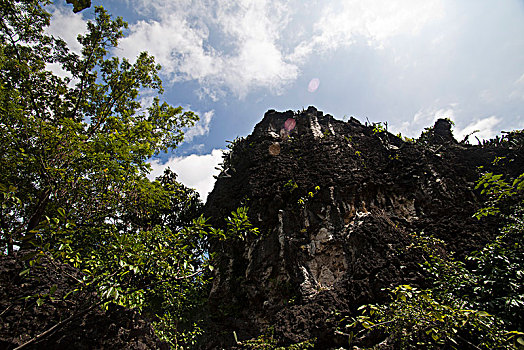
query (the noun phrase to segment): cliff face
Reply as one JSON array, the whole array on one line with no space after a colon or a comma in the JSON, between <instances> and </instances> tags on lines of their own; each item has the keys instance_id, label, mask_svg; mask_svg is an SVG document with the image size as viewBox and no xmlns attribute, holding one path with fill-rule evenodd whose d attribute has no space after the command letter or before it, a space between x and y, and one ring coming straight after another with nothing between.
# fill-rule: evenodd
<instances>
[{"instance_id":1,"label":"cliff face","mask_svg":"<svg viewBox=\"0 0 524 350\"><path fill-rule=\"evenodd\" d=\"M479 175L477 167L481 165L489 167L495 157L505 155L512 150L502 145L474 146L458 142L453 138L448 120L441 120L416 143L406 141L385 131L380 125L363 125L355 119L343 122L310 107L305 111L280 113L270 109L248 138L237 142L225 163L226 169L219 177L206 205L206 216L220 218L244 203L250 208L249 214L253 224L260 228L260 235L248 237L245 241L214 243L211 249L216 255L215 276L210 301L216 331L225 335L221 340L223 345L233 340L233 330L241 339L254 338L270 326L284 342L297 342L315 338L321 348L347 344L347 338L335 335L333 315L338 312L351 313L361 304L381 300L384 296L383 288L399 284L423 284L418 253L405 248L411 243L409 233L423 231L446 241L443 252L456 251L459 256L481 246L496 233L497 222L488 220L478 221L470 216L483 204L473 189ZM522 158L513 164L515 173L522 168Z\"/></svg>"}]
</instances>

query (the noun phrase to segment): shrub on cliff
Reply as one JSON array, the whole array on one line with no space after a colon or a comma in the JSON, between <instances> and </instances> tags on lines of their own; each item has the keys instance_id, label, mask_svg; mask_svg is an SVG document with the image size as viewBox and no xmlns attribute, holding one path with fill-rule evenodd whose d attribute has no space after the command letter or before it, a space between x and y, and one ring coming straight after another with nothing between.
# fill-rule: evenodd
<instances>
[{"instance_id":1,"label":"shrub on cliff","mask_svg":"<svg viewBox=\"0 0 524 350\"><path fill-rule=\"evenodd\" d=\"M464 348L483 349L524 349L524 204L520 196L524 188L524 173L512 179L506 174L483 173L476 186L488 197L488 206L474 214L479 219L488 215L498 215L507 222L500 231L500 235L482 249L468 255L464 262L455 260L451 254L443 257L442 252L443 241L422 235L414 235L414 243L409 248L421 249L426 261L423 266L432 282L432 287L423 291L408 285L403 285L390 289L392 299L391 303L383 305L366 305L361 308L361 313L347 327L360 335L365 333L369 339L371 330L380 333L385 344L400 348L449 348L460 349ZM500 207L506 205L511 197L518 197L508 213L502 216ZM352 341L355 335L351 333Z\"/></svg>"}]
</instances>

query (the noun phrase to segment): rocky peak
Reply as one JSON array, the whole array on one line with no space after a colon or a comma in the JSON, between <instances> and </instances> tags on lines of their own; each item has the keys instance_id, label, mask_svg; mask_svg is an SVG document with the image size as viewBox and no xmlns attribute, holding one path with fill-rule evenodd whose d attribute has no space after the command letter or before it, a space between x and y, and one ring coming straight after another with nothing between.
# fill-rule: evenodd
<instances>
[{"instance_id":1,"label":"rocky peak","mask_svg":"<svg viewBox=\"0 0 524 350\"><path fill-rule=\"evenodd\" d=\"M406 249L410 242L410 233L424 231L445 240L448 249L463 253L479 247L496 232L496 222L479 222L471 216L482 203L473 188L478 177L477 166L489 166L494 157L508 151L504 148L475 146L456 143L451 133L451 124L446 120L438 120L431 130L429 142L406 141L374 125L364 125L354 118L344 123L311 107L306 110L279 112L270 109L248 137L236 142L224 163L226 176L219 176L206 205L206 215L215 218L224 217L240 205L248 205L251 222L260 228L260 235L248 237L245 241L212 243L211 251L216 254L215 278L210 298L217 331L223 334L236 334L242 339L254 338L271 326L281 339L290 343L316 338L319 348L338 346L348 340L336 336L331 315L336 312L351 314L359 305L384 298L383 287L401 284L423 284L418 255ZM214 346L223 346L234 339L226 337Z\"/></svg>"},{"instance_id":2,"label":"rocky peak","mask_svg":"<svg viewBox=\"0 0 524 350\"><path fill-rule=\"evenodd\" d=\"M334 120L332 116L328 114L324 116L323 111L318 111L315 107L311 106L306 110L294 112L289 110L283 113L276 112L275 110L270 110L266 112L262 121L256 125L253 134L255 136L261 137L265 134L277 140L296 134L304 135L309 134L316 138L322 138L324 135L322 130L327 130L334 132L330 122Z\"/></svg>"},{"instance_id":3,"label":"rocky peak","mask_svg":"<svg viewBox=\"0 0 524 350\"><path fill-rule=\"evenodd\" d=\"M453 136L451 131L452 123L447 119L438 119L435 124L434 128L434 135L441 138L443 141L448 142L456 142L456 141Z\"/></svg>"},{"instance_id":4,"label":"rocky peak","mask_svg":"<svg viewBox=\"0 0 524 350\"><path fill-rule=\"evenodd\" d=\"M436 120L434 127L425 132L427 135L424 134L422 135L428 137L428 141L434 144L457 143L457 142L453 136L451 129L452 129L452 122L448 119L441 119Z\"/></svg>"}]
</instances>

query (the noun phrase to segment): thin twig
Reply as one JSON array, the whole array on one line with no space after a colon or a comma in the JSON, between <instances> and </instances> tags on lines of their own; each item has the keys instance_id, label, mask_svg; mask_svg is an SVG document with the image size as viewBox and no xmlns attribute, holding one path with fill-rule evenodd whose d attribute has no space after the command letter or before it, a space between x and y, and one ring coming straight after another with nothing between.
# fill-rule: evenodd
<instances>
[{"instance_id":1,"label":"thin twig","mask_svg":"<svg viewBox=\"0 0 524 350\"><path fill-rule=\"evenodd\" d=\"M0 313L0 317L1 316L7 312L13 305L9 305L5 310Z\"/></svg>"},{"instance_id":2,"label":"thin twig","mask_svg":"<svg viewBox=\"0 0 524 350\"><path fill-rule=\"evenodd\" d=\"M481 350L481 348L480 348L466 339L462 337L459 335L457 335L457 337L464 341L469 345L476 349Z\"/></svg>"},{"instance_id":3,"label":"thin twig","mask_svg":"<svg viewBox=\"0 0 524 350\"><path fill-rule=\"evenodd\" d=\"M28 341L15 348L14 350L19 350L25 348L30 345L36 342L41 340L47 336L51 335L54 332L76 318L80 317L89 312L96 307L110 300L112 298L107 298L102 300L97 303L92 305L86 309L76 313L61 321L56 324L45 331L39 334Z\"/></svg>"},{"instance_id":4,"label":"thin twig","mask_svg":"<svg viewBox=\"0 0 524 350\"><path fill-rule=\"evenodd\" d=\"M190 278L195 276L196 275L200 274L203 270L199 270L194 273L186 276L177 277L174 277L175 280L180 280Z\"/></svg>"}]
</instances>

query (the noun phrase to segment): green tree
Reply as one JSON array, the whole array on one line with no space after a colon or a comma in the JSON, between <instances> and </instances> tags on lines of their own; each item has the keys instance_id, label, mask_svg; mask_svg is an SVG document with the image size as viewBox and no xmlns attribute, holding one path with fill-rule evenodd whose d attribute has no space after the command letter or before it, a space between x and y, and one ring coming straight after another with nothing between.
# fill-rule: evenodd
<instances>
[{"instance_id":1,"label":"green tree","mask_svg":"<svg viewBox=\"0 0 524 350\"><path fill-rule=\"evenodd\" d=\"M193 125L197 118L193 113L162 103L157 96L150 107L143 108L139 101L141 91L163 93L158 72L160 68L147 53L141 53L134 64L109 55L109 51L116 46L126 24L119 18L112 20L102 8L96 8L96 19L88 24L88 34L78 36L83 47L81 56L70 52L63 41L44 34L43 30L49 23L50 15L41 7L48 2L28 1L4 1L0 6L1 23L0 34L2 115L0 121L1 135L0 182L5 193L11 193L22 202L17 207L4 203L2 214L2 234L5 246L12 253L13 244L34 236L35 230L45 217L66 217L60 223L74 222L77 230L112 225L124 231L131 229L122 220L151 185L146 176L150 168L146 161L153 155L174 147L183 140L183 128ZM70 76L65 78L56 76L46 69L47 65L57 61ZM40 229L40 238L45 240L49 237Z\"/></svg>"},{"instance_id":2,"label":"green tree","mask_svg":"<svg viewBox=\"0 0 524 350\"><path fill-rule=\"evenodd\" d=\"M51 19L45 8L51 1L21 0L0 1L0 226L1 252L14 255L17 249L30 253L36 258L41 255L52 256L80 268L85 275L76 288L91 288L125 306L136 307L160 320L159 329L176 324L165 336L173 338L185 326L191 327L190 311L199 305L206 286L206 240L211 229L200 215L201 205L197 193L177 183L175 174L169 171L155 181L148 180L149 165L147 161L154 155L175 147L183 140L183 130L193 125L199 118L193 113L160 101L163 90L159 74L160 68L147 53L141 53L134 63L111 56L127 24L120 18L112 19L103 8L96 8L94 21L89 21L87 33L77 37L82 47L81 54L72 53L64 42L43 32ZM65 76L57 76L47 69L50 64L60 64ZM142 106L142 96L155 97L150 105Z\"/></svg>"}]
</instances>

